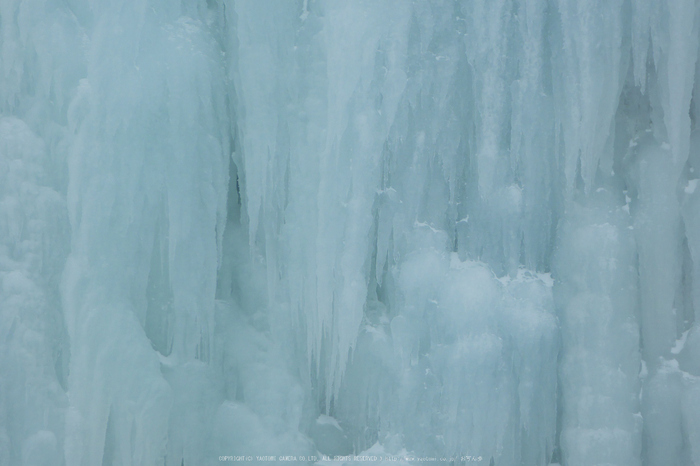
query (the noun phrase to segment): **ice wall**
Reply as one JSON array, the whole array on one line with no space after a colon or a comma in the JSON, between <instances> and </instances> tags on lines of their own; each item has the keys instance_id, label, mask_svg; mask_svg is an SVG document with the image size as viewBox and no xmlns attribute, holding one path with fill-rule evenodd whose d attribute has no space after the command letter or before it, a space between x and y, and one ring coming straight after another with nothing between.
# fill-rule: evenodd
<instances>
[{"instance_id":1,"label":"ice wall","mask_svg":"<svg viewBox=\"0 0 700 466\"><path fill-rule=\"evenodd\" d=\"M0 465L218 465L220 457L295 456L304 465L325 455L396 455L405 464L422 457L499 465L700 465L700 132L700 3L696 0L190 0L0 0Z\"/></svg>"}]
</instances>

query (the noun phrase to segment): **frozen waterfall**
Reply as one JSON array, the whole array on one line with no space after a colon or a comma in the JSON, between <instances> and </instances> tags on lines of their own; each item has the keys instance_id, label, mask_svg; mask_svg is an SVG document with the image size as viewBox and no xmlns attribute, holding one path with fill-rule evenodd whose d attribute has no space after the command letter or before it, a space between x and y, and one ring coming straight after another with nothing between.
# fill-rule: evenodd
<instances>
[{"instance_id":1,"label":"frozen waterfall","mask_svg":"<svg viewBox=\"0 0 700 466\"><path fill-rule=\"evenodd\" d=\"M700 466L700 0L0 0L0 466L202 466L219 464L569 466Z\"/></svg>"}]
</instances>

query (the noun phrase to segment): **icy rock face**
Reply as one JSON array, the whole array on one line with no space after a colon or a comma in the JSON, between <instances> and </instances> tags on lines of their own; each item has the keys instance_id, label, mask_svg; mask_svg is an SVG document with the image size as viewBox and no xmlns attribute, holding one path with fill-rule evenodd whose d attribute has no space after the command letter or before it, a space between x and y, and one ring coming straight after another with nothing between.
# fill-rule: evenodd
<instances>
[{"instance_id":1,"label":"icy rock face","mask_svg":"<svg viewBox=\"0 0 700 466\"><path fill-rule=\"evenodd\" d=\"M191 0L0 0L0 465L217 465L222 455L267 458L357 454L393 457L387 464L425 464L429 458L498 465L700 465L700 59L700 3L696 0L494 0Z\"/></svg>"},{"instance_id":2,"label":"icy rock face","mask_svg":"<svg viewBox=\"0 0 700 466\"><path fill-rule=\"evenodd\" d=\"M311 427L309 430L309 435L313 440L316 448L319 452L331 455L349 455L353 453L352 445L344 432L335 419L325 415L321 415Z\"/></svg>"}]
</instances>

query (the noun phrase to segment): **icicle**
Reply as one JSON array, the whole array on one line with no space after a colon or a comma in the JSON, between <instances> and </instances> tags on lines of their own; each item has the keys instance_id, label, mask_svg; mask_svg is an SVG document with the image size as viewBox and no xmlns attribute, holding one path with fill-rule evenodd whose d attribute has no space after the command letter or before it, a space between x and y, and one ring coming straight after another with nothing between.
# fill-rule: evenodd
<instances>
[{"instance_id":1,"label":"icicle","mask_svg":"<svg viewBox=\"0 0 700 466\"><path fill-rule=\"evenodd\" d=\"M626 73L625 61L629 53L623 38L622 0L573 2L562 0L558 4L561 21L562 49L556 52L557 74L555 78L557 82L556 102L557 120L562 123L564 146L563 163L567 189L572 190L576 180L578 163L581 176L587 191L593 187L599 163L613 156L606 154L608 139L612 136L611 127ZM610 167L612 163L608 162L603 165Z\"/></svg>"},{"instance_id":2,"label":"icicle","mask_svg":"<svg viewBox=\"0 0 700 466\"><path fill-rule=\"evenodd\" d=\"M650 31L650 26L654 3L647 0L632 0L632 43L633 65L635 84L640 87L641 92L645 93L647 82L647 68L649 48L651 40Z\"/></svg>"},{"instance_id":3,"label":"icicle","mask_svg":"<svg viewBox=\"0 0 700 466\"><path fill-rule=\"evenodd\" d=\"M493 2L477 0L471 2L466 2L461 11L473 22L465 37L467 48L467 56L476 73L476 91L478 111L481 119L479 123L476 159L478 164L479 194L487 199L495 187L501 183L499 170L505 156L501 132L507 117L506 109L507 75L506 60L509 35L508 30L512 19L508 9L511 5L505 0L500 0Z\"/></svg>"},{"instance_id":4,"label":"icicle","mask_svg":"<svg viewBox=\"0 0 700 466\"><path fill-rule=\"evenodd\" d=\"M657 5L658 9L652 23L652 40L654 56L667 135L671 148L673 163L681 168L688 158L690 131L690 122L689 111L694 81L700 31L700 4L694 0L682 0Z\"/></svg>"}]
</instances>

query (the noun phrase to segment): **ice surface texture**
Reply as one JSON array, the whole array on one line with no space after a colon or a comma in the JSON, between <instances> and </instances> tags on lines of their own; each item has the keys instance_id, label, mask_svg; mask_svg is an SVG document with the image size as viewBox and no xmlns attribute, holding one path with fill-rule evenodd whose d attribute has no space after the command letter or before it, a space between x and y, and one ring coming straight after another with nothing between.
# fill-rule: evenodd
<instances>
[{"instance_id":1,"label":"ice surface texture","mask_svg":"<svg viewBox=\"0 0 700 466\"><path fill-rule=\"evenodd\" d=\"M0 0L0 466L212 466L231 456L253 465L288 455L296 463L342 464L332 455L378 456L387 464L435 464L532 465L700 466L700 0Z\"/></svg>"}]
</instances>

